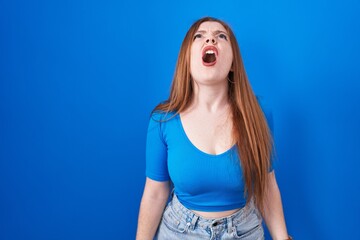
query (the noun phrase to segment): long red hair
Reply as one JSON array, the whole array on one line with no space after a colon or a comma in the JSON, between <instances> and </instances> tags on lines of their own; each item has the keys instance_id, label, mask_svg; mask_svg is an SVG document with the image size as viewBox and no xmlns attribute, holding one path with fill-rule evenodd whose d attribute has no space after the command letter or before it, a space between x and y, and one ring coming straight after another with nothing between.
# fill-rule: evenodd
<instances>
[{"instance_id":1,"label":"long red hair","mask_svg":"<svg viewBox=\"0 0 360 240\"><path fill-rule=\"evenodd\" d=\"M224 22L215 18L205 17L195 22L188 31L182 43L180 50L172 83L170 95L167 101L159 104L153 111L169 112L172 111L179 113L185 110L191 103L193 96L193 87L190 72L190 49L192 44L193 36L203 22L212 21L222 24L229 34L231 45L233 52L233 63L232 70L228 76L228 93L233 119L233 138L236 142L243 172L245 187L245 195L248 203L253 198L259 210L263 211L266 187L267 185L267 177L271 164L271 156L273 148L273 143L272 138L265 116L249 83L242 60L239 47L234 34L230 27Z\"/></svg>"}]
</instances>

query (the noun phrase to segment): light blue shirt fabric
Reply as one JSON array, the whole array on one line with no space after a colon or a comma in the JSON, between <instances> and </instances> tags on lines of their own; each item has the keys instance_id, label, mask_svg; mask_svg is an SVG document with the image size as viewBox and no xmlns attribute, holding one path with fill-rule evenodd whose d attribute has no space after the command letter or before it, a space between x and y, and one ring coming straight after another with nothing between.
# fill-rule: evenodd
<instances>
[{"instance_id":1,"label":"light blue shirt fabric","mask_svg":"<svg viewBox=\"0 0 360 240\"><path fill-rule=\"evenodd\" d=\"M155 181L172 181L174 185L174 190L180 202L189 209L193 210L213 212L214 211L225 211L244 207L246 203L244 195L244 182L237 148L236 144L225 152L218 155L214 155L206 153L198 149L190 140L187 136L183 127L179 114L175 114L174 112L164 113L157 112L152 114L149 123L147 135L146 150L146 176ZM262 107L268 122L269 127L273 133L272 115Z\"/></svg>"}]
</instances>

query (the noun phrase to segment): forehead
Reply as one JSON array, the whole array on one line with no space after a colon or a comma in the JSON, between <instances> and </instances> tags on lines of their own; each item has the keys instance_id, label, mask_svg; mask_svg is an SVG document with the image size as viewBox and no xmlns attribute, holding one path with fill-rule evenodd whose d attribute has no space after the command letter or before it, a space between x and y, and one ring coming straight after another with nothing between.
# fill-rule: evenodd
<instances>
[{"instance_id":1,"label":"forehead","mask_svg":"<svg viewBox=\"0 0 360 240\"><path fill-rule=\"evenodd\" d=\"M214 31L218 30L222 31L227 32L223 25L218 22L212 21L209 21L201 23L198 29L196 30L199 31Z\"/></svg>"}]
</instances>

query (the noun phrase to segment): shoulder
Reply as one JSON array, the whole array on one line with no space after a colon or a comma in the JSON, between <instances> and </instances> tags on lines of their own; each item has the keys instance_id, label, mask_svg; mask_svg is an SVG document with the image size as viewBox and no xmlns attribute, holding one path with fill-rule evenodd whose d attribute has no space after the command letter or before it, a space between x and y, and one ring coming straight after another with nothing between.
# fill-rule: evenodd
<instances>
[{"instance_id":1,"label":"shoulder","mask_svg":"<svg viewBox=\"0 0 360 240\"><path fill-rule=\"evenodd\" d=\"M150 120L158 122L165 122L175 117L178 114L174 111L166 112L167 111L156 110L151 111Z\"/></svg>"},{"instance_id":2,"label":"shoulder","mask_svg":"<svg viewBox=\"0 0 360 240\"><path fill-rule=\"evenodd\" d=\"M160 111L156 110L151 112L149 121L148 130L148 134L157 133L161 136L161 140L162 138L165 144L165 139L168 132L168 131L174 127L176 122L172 120L174 120L176 116L176 112L168 112Z\"/></svg>"},{"instance_id":3,"label":"shoulder","mask_svg":"<svg viewBox=\"0 0 360 240\"><path fill-rule=\"evenodd\" d=\"M150 115L149 124L150 127L155 127L163 131L169 127L166 126L171 126L175 125L173 123L177 115L177 113L173 111L167 112L168 111L153 110Z\"/></svg>"}]
</instances>

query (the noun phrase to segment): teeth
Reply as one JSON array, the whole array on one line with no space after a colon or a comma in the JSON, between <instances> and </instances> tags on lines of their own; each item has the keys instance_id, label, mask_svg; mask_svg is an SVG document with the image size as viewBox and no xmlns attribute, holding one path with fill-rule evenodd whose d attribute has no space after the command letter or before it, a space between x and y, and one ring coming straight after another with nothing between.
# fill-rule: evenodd
<instances>
[{"instance_id":1,"label":"teeth","mask_svg":"<svg viewBox=\"0 0 360 240\"><path fill-rule=\"evenodd\" d=\"M207 49L206 54L214 54L214 51L212 50L208 50Z\"/></svg>"}]
</instances>

